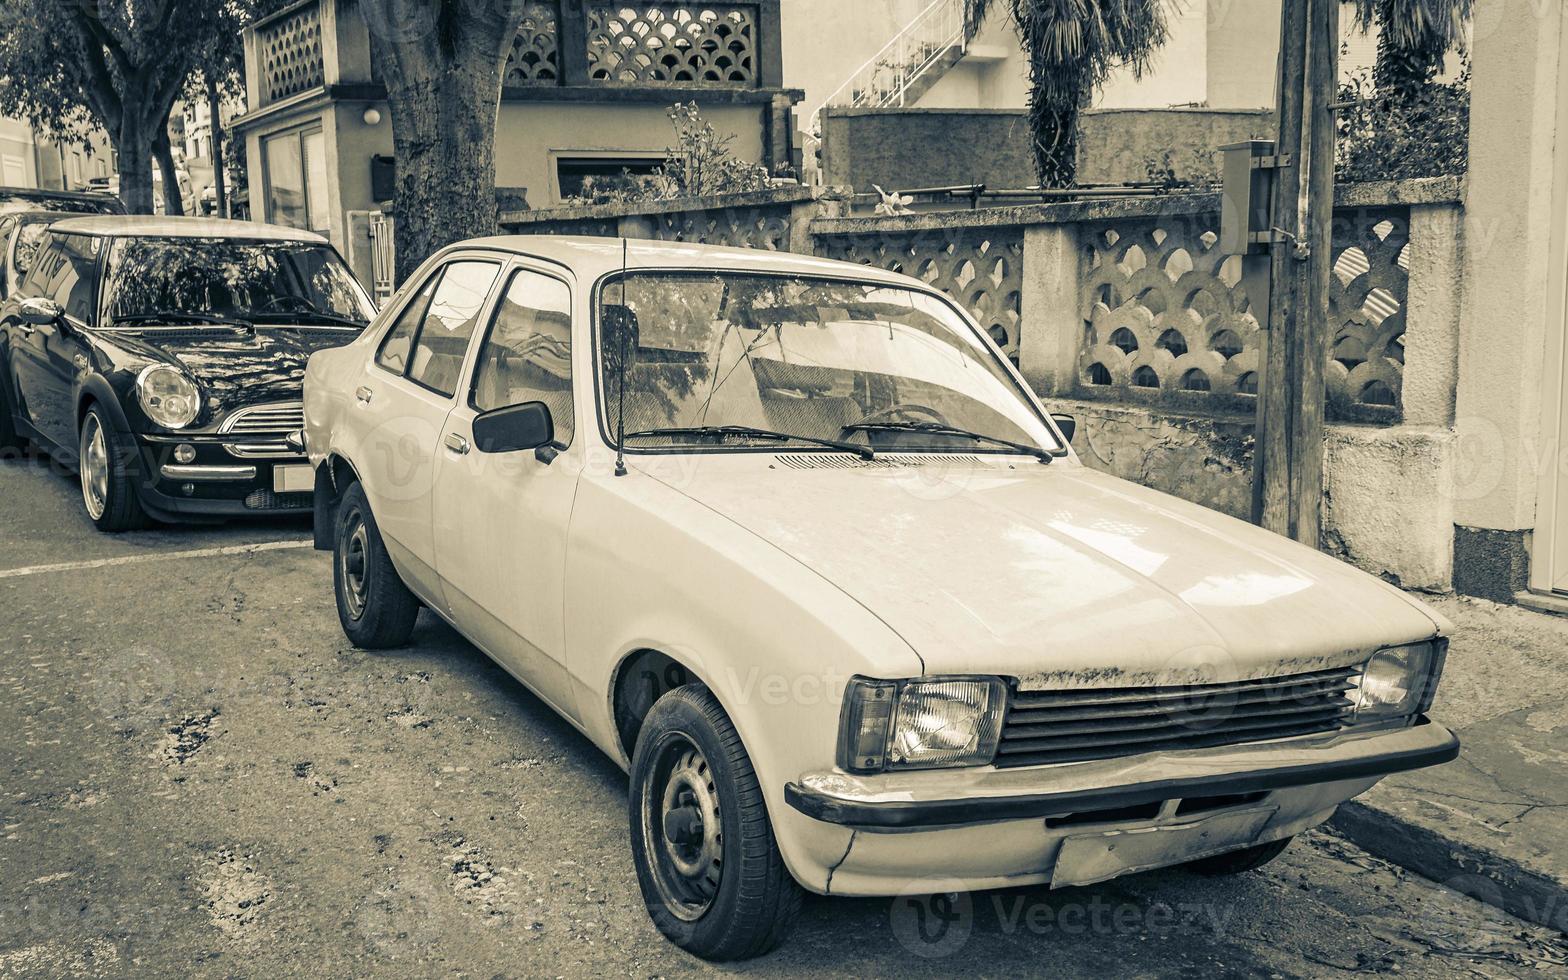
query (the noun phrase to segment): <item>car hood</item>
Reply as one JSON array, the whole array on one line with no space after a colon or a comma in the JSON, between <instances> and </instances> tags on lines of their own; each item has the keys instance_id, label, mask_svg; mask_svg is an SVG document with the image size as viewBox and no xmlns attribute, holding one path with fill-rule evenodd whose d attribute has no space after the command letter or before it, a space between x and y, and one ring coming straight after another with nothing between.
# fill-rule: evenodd
<instances>
[{"instance_id":1,"label":"car hood","mask_svg":"<svg viewBox=\"0 0 1568 980\"><path fill-rule=\"evenodd\" d=\"M203 388L206 394L224 406L300 399L306 362L314 351L350 343L359 335L352 330L307 326L264 324L251 329L216 326L115 330L111 342L132 354L148 360L161 360L180 364Z\"/></svg>"},{"instance_id":2,"label":"car hood","mask_svg":"<svg viewBox=\"0 0 1568 980\"><path fill-rule=\"evenodd\" d=\"M1050 466L1012 461L965 464L844 466L843 456L762 457L767 464L710 456L668 485L756 534L823 576L879 617L919 653L928 673L1002 673L1019 677L1021 687L1136 686L1264 677L1347 665L1380 645L1421 640L1447 627L1443 620L1388 584L1324 554L1205 508L1061 460Z\"/></svg>"}]
</instances>

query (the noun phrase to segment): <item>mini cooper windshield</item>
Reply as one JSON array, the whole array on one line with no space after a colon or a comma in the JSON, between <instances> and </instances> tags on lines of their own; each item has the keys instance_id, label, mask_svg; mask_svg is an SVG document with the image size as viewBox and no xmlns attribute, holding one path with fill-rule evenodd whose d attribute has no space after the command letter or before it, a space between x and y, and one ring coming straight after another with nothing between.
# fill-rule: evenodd
<instances>
[{"instance_id":1,"label":"mini cooper windshield","mask_svg":"<svg viewBox=\"0 0 1568 980\"><path fill-rule=\"evenodd\" d=\"M326 245L303 242L151 237L119 239L110 252L105 283L108 321L121 326L155 323L177 325L280 322L361 328L375 315L373 307L336 252Z\"/></svg>"},{"instance_id":2,"label":"mini cooper windshield","mask_svg":"<svg viewBox=\"0 0 1568 980\"><path fill-rule=\"evenodd\" d=\"M740 273L636 272L610 278L600 290L598 346L606 430L614 441L622 411L628 449L788 443L871 451L1027 453L1046 461L1063 448L986 341L942 299L921 291L873 283Z\"/></svg>"}]
</instances>

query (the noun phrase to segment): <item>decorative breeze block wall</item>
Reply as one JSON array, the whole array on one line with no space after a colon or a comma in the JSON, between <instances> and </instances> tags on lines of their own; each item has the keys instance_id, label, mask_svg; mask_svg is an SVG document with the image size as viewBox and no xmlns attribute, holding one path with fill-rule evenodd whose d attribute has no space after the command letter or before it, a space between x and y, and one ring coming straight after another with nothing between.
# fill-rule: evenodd
<instances>
[{"instance_id":1,"label":"decorative breeze block wall","mask_svg":"<svg viewBox=\"0 0 1568 980\"><path fill-rule=\"evenodd\" d=\"M1197 215L1085 224L1078 231L1084 250L1079 296L1083 329L1076 394L1084 398L1211 412L1255 411L1261 339L1259 323L1267 311L1253 310L1241 282L1241 259L1217 253L1217 215ZM1329 418L1391 425L1401 419L1401 386L1404 362L1403 340L1408 289L1408 208L1378 208L1337 213L1333 235L1333 274L1330 286L1331 347L1325 372Z\"/></svg>"},{"instance_id":2,"label":"decorative breeze block wall","mask_svg":"<svg viewBox=\"0 0 1568 980\"><path fill-rule=\"evenodd\" d=\"M590 3L587 9L589 78L600 82L634 84L690 84L757 85L757 15L754 7L736 5L663 3Z\"/></svg>"},{"instance_id":3,"label":"decorative breeze block wall","mask_svg":"<svg viewBox=\"0 0 1568 980\"><path fill-rule=\"evenodd\" d=\"M261 56L262 98L269 103L324 85L324 68L319 5L313 4L261 27L257 32L257 44Z\"/></svg>"},{"instance_id":4,"label":"decorative breeze block wall","mask_svg":"<svg viewBox=\"0 0 1568 980\"><path fill-rule=\"evenodd\" d=\"M557 0L539 0L527 4L519 30L512 42L504 70L503 86L558 85L560 80L560 69L558 57L559 7Z\"/></svg>"}]
</instances>

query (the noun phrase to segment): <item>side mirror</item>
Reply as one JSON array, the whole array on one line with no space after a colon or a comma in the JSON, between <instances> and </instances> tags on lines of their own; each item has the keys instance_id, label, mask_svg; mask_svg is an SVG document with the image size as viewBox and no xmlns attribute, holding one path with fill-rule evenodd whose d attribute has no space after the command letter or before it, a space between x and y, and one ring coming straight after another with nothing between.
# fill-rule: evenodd
<instances>
[{"instance_id":1,"label":"side mirror","mask_svg":"<svg viewBox=\"0 0 1568 980\"><path fill-rule=\"evenodd\" d=\"M1065 440L1070 444L1073 440L1076 429L1076 421L1074 417L1066 415L1054 414L1051 417L1053 422L1060 431Z\"/></svg>"},{"instance_id":2,"label":"side mirror","mask_svg":"<svg viewBox=\"0 0 1568 980\"><path fill-rule=\"evenodd\" d=\"M54 300L44 297L31 297L21 301L19 311L20 319L26 323L40 326L57 324L63 322L63 310Z\"/></svg>"},{"instance_id":3,"label":"side mirror","mask_svg":"<svg viewBox=\"0 0 1568 980\"><path fill-rule=\"evenodd\" d=\"M472 424L473 443L479 451L487 453L505 453L551 446L554 439L553 421L549 408L542 402L535 401L488 411L476 417Z\"/></svg>"}]
</instances>

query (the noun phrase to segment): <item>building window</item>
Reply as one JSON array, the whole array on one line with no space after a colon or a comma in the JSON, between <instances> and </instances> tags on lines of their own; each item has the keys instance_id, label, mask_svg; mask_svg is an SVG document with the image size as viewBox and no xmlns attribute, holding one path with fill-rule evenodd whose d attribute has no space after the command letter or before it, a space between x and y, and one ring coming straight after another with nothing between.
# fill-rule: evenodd
<instances>
[{"instance_id":1,"label":"building window","mask_svg":"<svg viewBox=\"0 0 1568 980\"><path fill-rule=\"evenodd\" d=\"M320 129L293 132L264 140L264 153L266 170L267 220L280 225L325 233L330 230L324 136Z\"/></svg>"},{"instance_id":2,"label":"building window","mask_svg":"<svg viewBox=\"0 0 1568 980\"><path fill-rule=\"evenodd\" d=\"M654 153L645 155L589 156L563 156L556 159L557 179L561 199L588 196L593 192L630 188L633 177L653 173L665 164L665 153Z\"/></svg>"}]
</instances>

